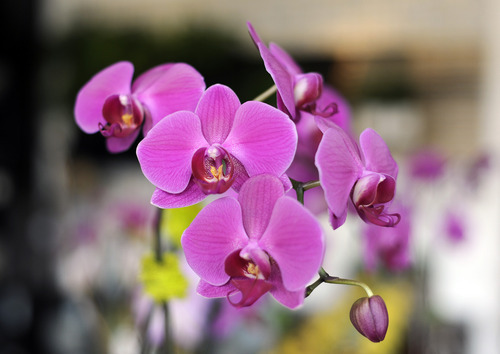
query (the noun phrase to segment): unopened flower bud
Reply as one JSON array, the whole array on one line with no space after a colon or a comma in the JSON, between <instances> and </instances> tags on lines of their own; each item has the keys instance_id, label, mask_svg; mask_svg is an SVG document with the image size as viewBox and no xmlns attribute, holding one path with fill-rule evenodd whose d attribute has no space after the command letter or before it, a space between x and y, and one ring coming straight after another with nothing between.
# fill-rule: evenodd
<instances>
[{"instance_id":1,"label":"unopened flower bud","mask_svg":"<svg viewBox=\"0 0 500 354\"><path fill-rule=\"evenodd\" d=\"M388 327L389 318L386 306L382 298L376 294L374 296L361 298L356 301L351 308L350 315L350 319L355 328L364 336L373 342L381 342L385 337Z\"/></svg>"}]
</instances>

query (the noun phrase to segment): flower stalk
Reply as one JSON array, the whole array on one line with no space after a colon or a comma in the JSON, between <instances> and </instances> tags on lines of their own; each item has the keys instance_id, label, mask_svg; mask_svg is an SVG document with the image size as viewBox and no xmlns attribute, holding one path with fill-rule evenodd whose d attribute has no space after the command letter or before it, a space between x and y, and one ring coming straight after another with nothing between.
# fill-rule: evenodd
<instances>
[{"instance_id":1,"label":"flower stalk","mask_svg":"<svg viewBox=\"0 0 500 354\"><path fill-rule=\"evenodd\" d=\"M310 189L321 186L319 181L300 182L290 178L291 184L292 182L292 187L296 192L297 196L297 200L302 204L304 204L304 192Z\"/></svg>"},{"instance_id":2,"label":"flower stalk","mask_svg":"<svg viewBox=\"0 0 500 354\"><path fill-rule=\"evenodd\" d=\"M169 320L169 307L167 301L162 301L161 306L164 318L165 326L164 330L165 337L162 345L159 349L160 353L173 353L173 342L170 331ZM154 251L156 262L160 264L163 263L163 248L161 236L161 225L163 209L158 208L155 222L154 243Z\"/></svg>"},{"instance_id":3,"label":"flower stalk","mask_svg":"<svg viewBox=\"0 0 500 354\"><path fill-rule=\"evenodd\" d=\"M273 85L265 91L253 99L253 101L258 101L262 102L264 101L277 91L277 89L276 85Z\"/></svg>"},{"instance_id":4,"label":"flower stalk","mask_svg":"<svg viewBox=\"0 0 500 354\"><path fill-rule=\"evenodd\" d=\"M320 268L319 273L318 271L319 277L315 282L311 284L306 288L305 297L308 297L312 292L316 288L322 283L337 284L348 285L352 285L361 287L366 293L368 297L373 296L373 292L368 285L362 282L355 280L342 278L334 276L330 276L323 268Z\"/></svg>"}]
</instances>

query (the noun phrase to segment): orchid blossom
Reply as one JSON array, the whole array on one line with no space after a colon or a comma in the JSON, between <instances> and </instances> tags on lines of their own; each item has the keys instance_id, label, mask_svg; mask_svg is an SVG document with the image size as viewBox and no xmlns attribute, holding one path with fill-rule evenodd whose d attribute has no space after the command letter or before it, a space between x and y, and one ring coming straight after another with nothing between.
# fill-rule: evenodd
<instances>
[{"instance_id":1,"label":"orchid blossom","mask_svg":"<svg viewBox=\"0 0 500 354\"><path fill-rule=\"evenodd\" d=\"M208 297L226 297L236 307L250 306L268 291L281 303L290 308L295 308L304 302L306 284L314 277L321 265L325 248L323 232L315 217L296 200L284 195L282 182L275 176L263 174L250 178L242 187L237 199L230 197L224 197L214 201L203 209L184 233L181 240L188 264L201 278L197 291L202 295Z\"/></svg>"},{"instance_id":2,"label":"orchid blossom","mask_svg":"<svg viewBox=\"0 0 500 354\"><path fill-rule=\"evenodd\" d=\"M331 215L332 226L336 229L344 223L347 215L347 205L350 198L359 216L366 222L381 226L393 227L401 220L399 214L388 214L386 210L394 197L398 167L385 143L379 135L372 129L366 129L360 136L360 146L362 153L356 143L341 128L333 126L325 131L317 152L315 162L319 172L319 177Z\"/></svg>"},{"instance_id":3,"label":"orchid blossom","mask_svg":"<svg viewBox=\"0 0 500 354\"><path fill-rule=\"evenodd\" d=\"M77 125L86 133L91 134L99 131L106 139L107 149L114 154L128 150L139 134L142 126L144 135L165 116L179 110L194 110L205 88L204 78L192 66L182 63L174 63L164 64L153 68L142 74L132 83L132 79L134 68L130 62L122 61L109 66L98 73L82 87L77 96L74 113Z\"/></svg>"},{"instance_id":4,"label":"orchid blossom","mask_svg":"<svg viewBox=\"0 0 500 354\"><path fill-rule=\"evenodd\" d=\"M297 151L290 167L286 173L290 178L299 181L307 181L318 180L318 172L315 163L315 155L323 134L321 130L325 130L332 124L337 125L351 135L351 120L350 107L343 97L334 90L328 87L324 87L323 94L317 102L317 105L322 107L327 105L327 102L336 102L339 107L339 112L330 119L325 119L322 117L311 117L305 118L311 114L304 112L302 113L303 119L296 121L296 125L298 136L298 142ZM324 191L320 188L315 188L308 191L307 196L304 201L307 208L317 214L326 210L326 204L324 198ZM289 195L293 195L293 190Z\"/></svg>"},{"instance_id":5,"label":"orchid blossom","mask_svg":"<svg viewBox=\"0 0 500 354\"><path fill-rule=\"evenodd\" d=\"M138 145L137 154L144 175L157 187L152 198L152 203L161 208L173 208L191 205L203 200L208 194L221 194L232 188L237 191L248 177L263 173L267 173L282 177L292 161L297 146L297 134L293 122L281 111L265 103L252 101L241 104L235 93L228 87L221 85L214 85L207 89L201 98L195 112L183 111L173 113L157 124ZM288 179L283 177L283 185L290 187Z\"/></svg>"},{"instance_id":6,"label":"orchid blossom","mask_svg":"<svg viewBox=\"0 0 500 354\"><path fill-rule=\"evenodd\" d=\"M338 107L335 101L324 102L321 106L317 104L323 93L323 77L318 73L303 73L301 69L289 54L275 43L270 43L268 48L262 41L251 24L247 23L248 28L251 36L260 53L267 71L271 76L276 85L277 91L277 107L286 113L294 120L300 120L302 113L309 113L317 116L326 117L330 117L338 112Z\"/></svg>"}]
</instances>

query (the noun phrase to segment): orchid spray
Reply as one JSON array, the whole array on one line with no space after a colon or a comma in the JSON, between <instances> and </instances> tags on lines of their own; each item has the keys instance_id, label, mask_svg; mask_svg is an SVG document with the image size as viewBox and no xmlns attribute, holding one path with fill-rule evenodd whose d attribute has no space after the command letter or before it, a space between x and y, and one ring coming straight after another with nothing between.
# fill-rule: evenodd
<instances>
[{"instance_id":1,"label":"orchid spray","mask_svg":"<svg viewBox=\"0 0 500 354\"><path fill-rule=\"evenodd\" d=\"M388 314L384 301L362 282L329 275L322 267L327 240L317 217L318 212L329 212L332 229L337 229L344 224L350 206L371 228L393 228L402 218L390 208L395 195L398 167L382 137L369 128L361 133L358 144L353 137L350 124L351 112L348 103L316 73L304 73L292 57L276 44L265 45L249 23L249 33L275 85L251 101L241 103L236 93L226 85L216 84L206 88L202 75L186 63L169 63L158 66L141 75L132 83L133 65L127 62L116 63L96 74L78 93L75 106L75 121L85 133L100 132L107 140L107 149L114 154L128 149L142 130L144 137L138 144L137 157L144 176L156 187L150 202L159 208L153 257L149 257L142 273L145 290L164 307L166 335L160 337L169 342L168 302L173 298L183 296L185 286L175 258L181 254L199 278L196 291L205 298L225 297L230 304L238 308L252 306L268 293L282 305L291 309L299 308L320 284L359 285L368 294L354 303L350 315L353 325L362 335L375 342L383 340L388 327ZM182 236L177 247L166 247L160 236L162 214L202 202L204 206L189 224L182 228ZM321 201L314 206L304 202L304 196L314 189ZM263 102L276 92L276 107ZM178 290L164 292L161 287ZM377 237L383 233L372 232Z\"/></svg>"}]
</instances>

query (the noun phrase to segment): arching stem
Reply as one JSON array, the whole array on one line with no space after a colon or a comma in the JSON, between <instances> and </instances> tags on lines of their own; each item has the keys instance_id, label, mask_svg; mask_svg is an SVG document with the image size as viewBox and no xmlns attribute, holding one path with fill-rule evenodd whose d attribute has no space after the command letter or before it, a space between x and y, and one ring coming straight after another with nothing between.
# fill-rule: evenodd
<instances>
[{"instance_id":1,"label":"arching stem","mask_svg":"<svg viewBox=\"0 0 500 354\"><path fill-rule=\"evenodd\" d=\"M273 94L275 93L277 89L275 84L268 89L253 99L253 101L258 101L263 102Z\"/></svg>"}]
</instances>

